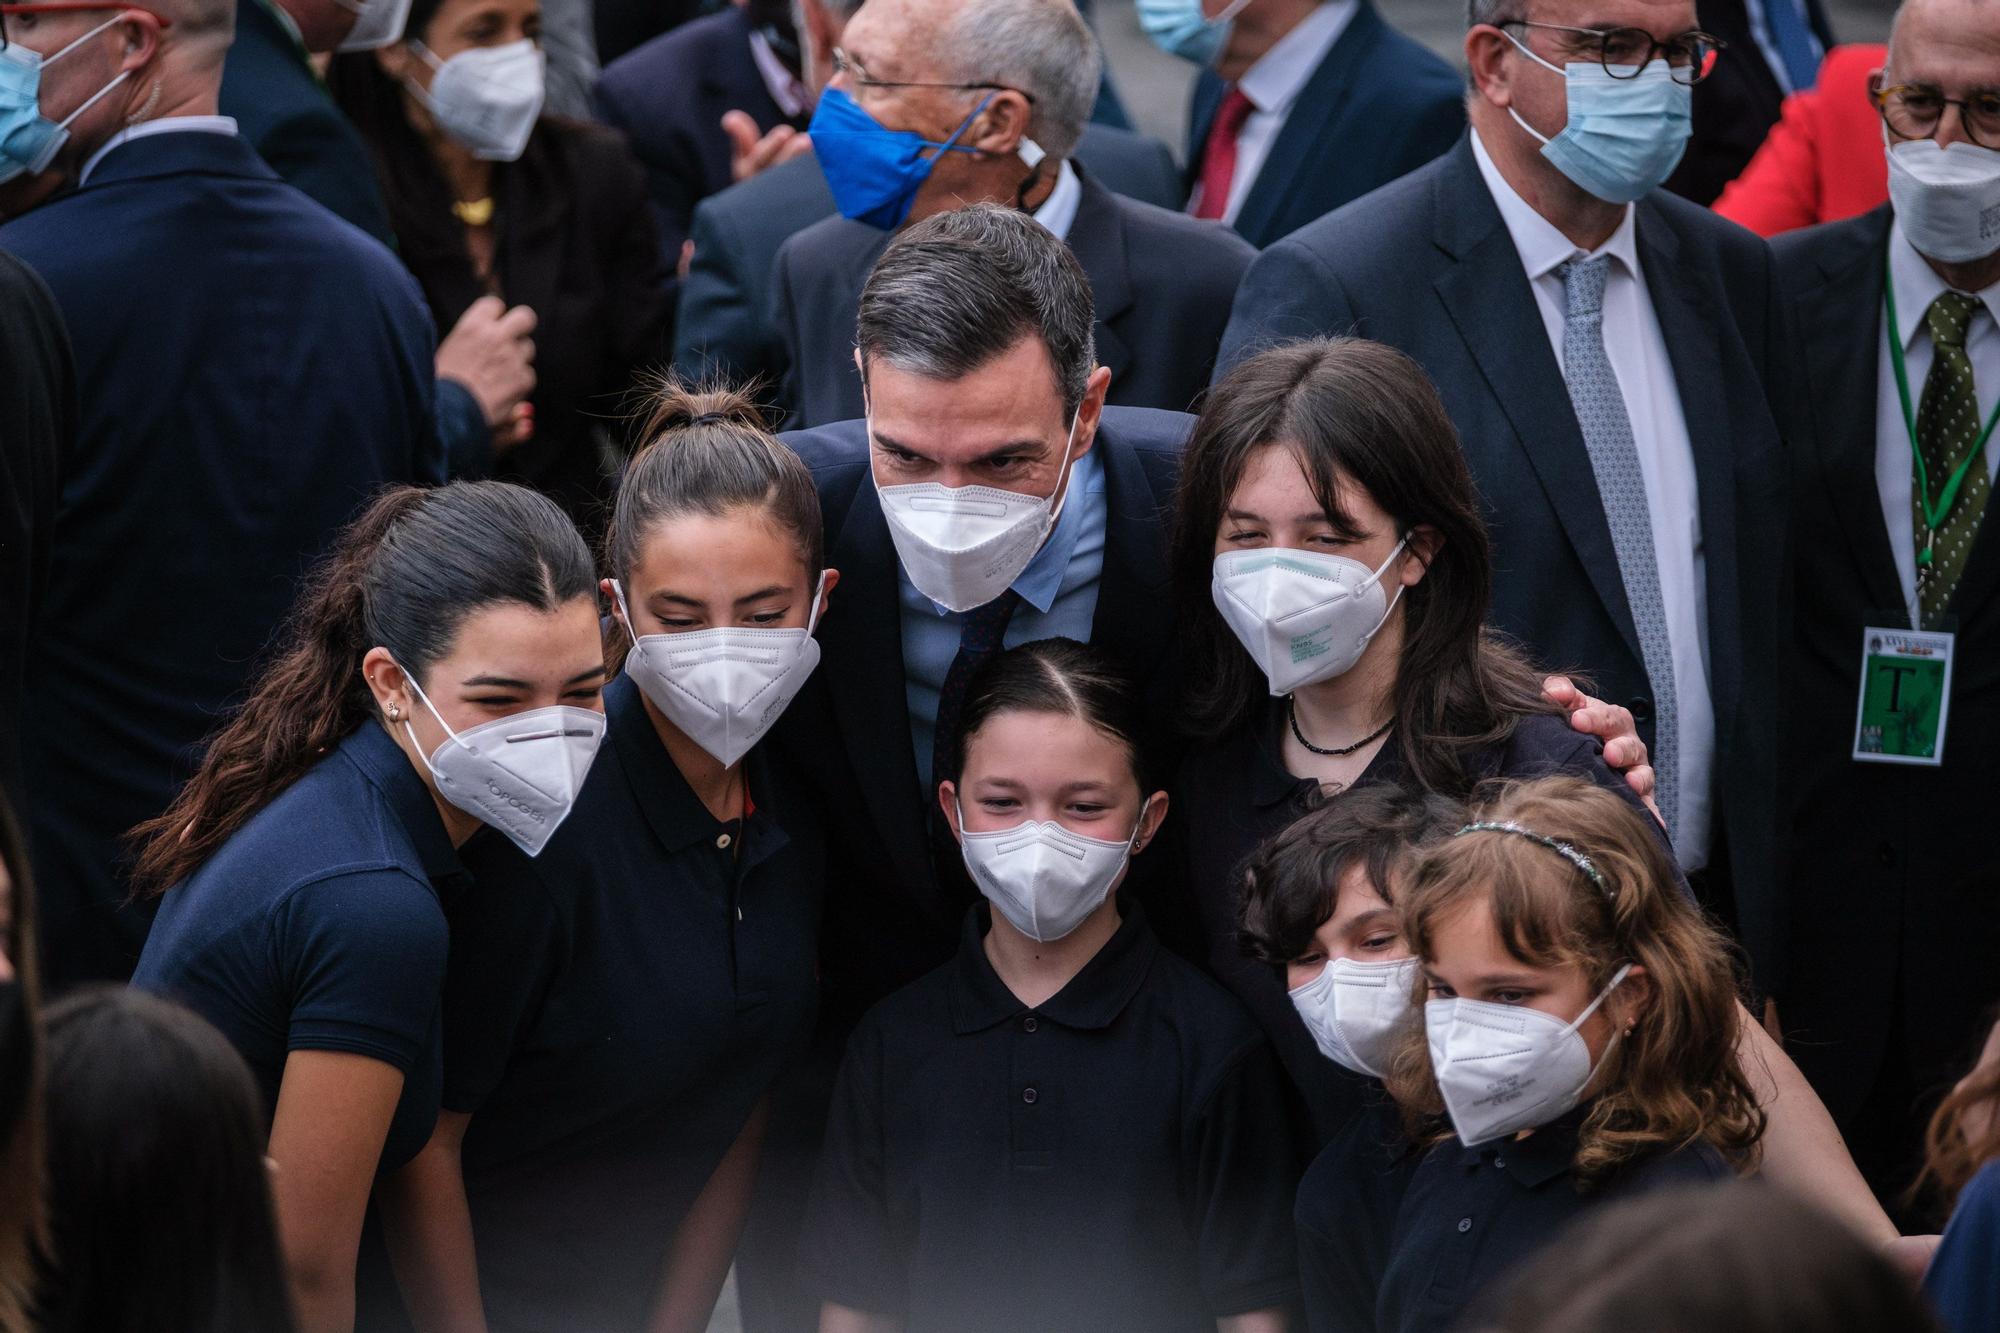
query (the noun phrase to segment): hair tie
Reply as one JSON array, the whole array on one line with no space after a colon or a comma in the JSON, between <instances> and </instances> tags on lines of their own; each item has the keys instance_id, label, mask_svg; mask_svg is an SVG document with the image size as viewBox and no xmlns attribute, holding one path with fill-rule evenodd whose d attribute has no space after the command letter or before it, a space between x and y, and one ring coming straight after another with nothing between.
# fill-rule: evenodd
<instances>
[{"instance_id":1,"label":"hair tie","mask_svg":"<svg viewBox=\"0 0 2000 1333\"><path fill-rule=\"evenodd\" d=\"M1466 824L1452 836L1457 837L1476 832L1501 832L1524 838L1549 849L1561 856L1587 877L1594 886L1609 899L1613 896L1608 882L1589 857L1571 844L1530 830L1513 821L1493 822L1484 821Z\"/></svg>"},{"instance_id":2,"label":"hair tie","mask_svg":"<svg viewBox=\"0 0 2000 1333\"><path fill-rule=\"evenodd\" d=\"M686 428L691 428L709 425L727 424L731 419L729 414L719 411L706 411L689 421Z\"/></svg>"}]
</instances>

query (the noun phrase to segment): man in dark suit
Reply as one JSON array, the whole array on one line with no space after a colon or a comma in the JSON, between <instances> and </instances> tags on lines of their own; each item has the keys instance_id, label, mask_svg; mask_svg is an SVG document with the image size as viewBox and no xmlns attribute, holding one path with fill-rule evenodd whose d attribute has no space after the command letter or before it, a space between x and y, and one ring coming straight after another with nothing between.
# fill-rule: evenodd
<instances>
[{"instance_id":1,"label":"man in dark suit","mask_svg":"<svg viewBox=\"0 0 2000 1333\"><path fill-rule=\"evenodd\" d=\"M331 52L346 42L361 20L357 10L337 0L237 0L235 37L225 61L219 107L280 178L392 249L395 238L371 160L357 130L331 98L311 62L311 54ZM534 386L532 313L488 301L467 312L444 338L437 353L436 427L457 475L490 473L494 430L524 431L521 405ZM371 11L395 0L367 0ZM402 34L384 29L384 44Z\"/></svg>"},{"instance_id":2,"label":"man in dark suit","mask_svg":"<svg viewBox=\"0 0 2000 1333\"><path fill-rule=\"evenodd\" d=\"M1820 0L1697 0L1699 26L1727 43L1712 75L1697 86L1693 100L1693 131L1686 153L1665 188L1704 206L1713 203L1725 186L1742 172L1780 116L1786 95L1813 87L1820 61L1834 41Z\"/></svg>"},{"instance_id":3,"label":"man in dark suit","mask_svg":"<svg viewBox=\"0 0 2000 1333\"><path fill-rule=\"evenodd\" d=\"M1790 780L1793 968L1778 1005L1798 1060L1836 1116L1878 1193L1889 1199L1914 1177L1930 1103L1970 1066L2000 990L2000 865L1986 832L2000 779L2000 539L1991 505L1995 443L1976 443L2000 396L2000 243L1966 214L1964 227L1938 226L1937 188L1897 170L1889 207L1775 240L1776 265L1802 340L1804 448L1794 452L1795 641L1788 665L1785 770ZM1888 629L1955 633L1941 764L1876 763L1856 756L1865 646ZM1989 9L1970 0L1912 0L1900 12L1880 86L1926 88L1930 97L1963 98L2000 85L2000 49ZM1921 143L2000 145L2000 125L1949 109L1934 119L1910 112L1893 92L1885 108L1893 156ZM1967 473L1948 509L1942 499L1959 467Z\"/></svg>"},{"instance_id":4,"label":"man in dark suit","mask_svg":"<svg viewBox=\"0 0 2000 1333\"><path fill-rule=\"evenodd\" d=\"M0 376L0 719L0 795L17 810L25 809L18 727L28 651L49 578L51 542L63 469L69 463L77 426L76 383L67 335L46 287L20 261L0 252L0 365L7 368Z\"/></svg>"},{"instance_id":5,"label":"man in dark suit","mask_svg":"<svg viewBox=\"0 0 2000 1333\"><path fill-rule=\"evenodd\" d=\"M1298 232L1261 256L1245 280L1221 355L1225 367L1265 342L1317 333L1356 333L1398 346L1422 364L1440 388L1490 512L1496 566L1493 620L1545 662L1589 672L1605 698L1629 703L1659 770L1659 804L1698 887L1733 919L1766 987L1781 980L1782 936L1776 861L1775 677L1784 528L1782 439L1765 388L1783 354L1769 253L1759 239L1655 188L1675 158L1671 119L1642 136L1660 149L1617 174L1556 165L1537 140L1566 132L1565 77L1545 67L1599 59L1596 37L1544 25L1637 27L1676 51L1675 80L1698 73L1692 2L1538 0L1532 24L1494 0L1468 31L1471 134L1444 158Z\"/></svg>"},{"instance_id":6,"label":"man in dark suit","mask_svg":"<svg viewBox=\"0 0 2000 1333\"><path fill-rule=\"evenodd\" d=\"M815 222L838 214L836 203L816 160L809 155L779 163L702 201L694 210L692 263L680 286L673 366L686 377L717 375L742 383L758 377L773 389L782 384L787 366L783 341L771 317L770 278L777 253L787 239ZM1072 157L1099 183L1115 193L1166 208L1178 208L1183 188L1170 152L1156 140L1094 121L1084 127ZM808 84L816 90L830 67L832 49L843 37L846 21L859 6L856 0L801 0Z\"/></svg>"},{"instance_id":7,"label":"man in dark suit","mask_svg":"<svg viewBox=\"0 0 2000 1333\"><path fill-rule=\"evenodd\" d=\"M78 188L0 227L0 244L33 268L51 289L72 337L82 398L75 462L63 478L47 598L32 641L20 723L25 767L37 777L29 802L50 978L56 985L128 975L145 932L144 914L123 909L120 838L165 807L200 743L242 688L310 566L366 497L386 483L442 480L443 456L432 429L432 328L414 283L386 250L279 180L215 108L234 16L233 0L155 0L148 10L44 13L13 41L46 55L103 26L43 77L41 112L60 120L109 87L71 123L71 137L50 168Z\"/></svg>"},{"instance_id":8,"label":"man in dark suit","mask_svg":"<svg viewBox=\"0 0 2000 1333\"><path fill-rule=\"evenodd\" d=\"M1112 404L1185 410L1205 387L1231 296L1254 251L1222 226L1114 195L1068 160L1087 121L1100 61L1094 37L1068 0L982 0L969 12L961 0L870 0L848 25L843 45L851 62L832 83L885 127L941 143L955 136L971 151L940 153L913 197L911 219L979 201L1014 205L1068 242L1090 279L1097 312L1097 355L1111 375ZM850 354L857 307L867 273L890 240L883 227L836 217L809 226L780 249L772 277L772 307L790 368L786 397L794 421L809 425L849 419L861 412L861 383ZM815 148L822 159L847 145L844 137Z\"/></svg>"},{"instance_id":9,"label":"man in dark suit","mask_svg":"<svg viewBox=\"0 0 2000 1333\"><path fill-rule=\"evenodd\" d=\"M607 65L593 93L599 119L624 133L646 171L660 234L661 253L670 264L678 260L698 202L733 183L733 161L739 150L722 124L725 113L740 112L754 122L756 135L767 135L782 126L803 130L811 113L811 98L801 77L798 39L788 13L790 0L755 0L757 10L739 4L677 26Z\"/></svg>"},{"instance_id":10,"label":"man in dark suit","mask_svg":"<svg viewBox=\"0 0 2000 1333\"><path fill-rule=\"evenodd\" d=\"M1202 68L1191 101L1187 164L1190 211L1199 217L1222 219L1259 248L1439 156L1464 129L1463 79L1445 61L1386 23L1369 0L1260 0L1236 14L1215 64Z\"/></svg>"}]
</instances>

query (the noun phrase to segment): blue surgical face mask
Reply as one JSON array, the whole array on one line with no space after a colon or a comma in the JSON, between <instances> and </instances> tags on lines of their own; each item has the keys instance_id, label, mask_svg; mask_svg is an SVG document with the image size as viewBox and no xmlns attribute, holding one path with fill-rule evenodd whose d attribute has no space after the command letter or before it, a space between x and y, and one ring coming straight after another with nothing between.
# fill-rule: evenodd
<instances>
[{"instance_id":1,"label":"blue surgical face mask","mask_svg":"<svg viewBox=\"0 0 2000 1333\"><path fill-rule=\"evenodd\" d=\"M841 89L828 87L822 93L808 131L816 157L842 215L884 230L894 230L907 218L919 190L944 151L973 152L957 143L991 101L994 93L984 98L944 143L934 143L918 133L887 129Z\"/></svg>"},{"instance_id":2,"label":"blue surgical face mask","mask_svg":"<svg viewBox=\"0 0 2000 1333\"><path fill-rule=\"evenodd\" d=\"M1226 49L1233 19L1249 4L1251 0L1234 0L1214 20L1204 16L1202 0L1136 0L1140 26L1158 47L1165 52L1199 65L1213 66Z\"/></svg>"},{"instance_id":3,"label":"blue surgical face mask","mask_svg":"<svg viewBox=\"0 0 2000 1333\"><path fill-rule=\"evenodd\" d=\"M1632 203L1662 184L1682 159L1691 130L1691 86L1676 82L1665 60L1652 60L1632 77L1614 78L1596 61L1571 62L1557 68L1508 33L1509 40L1532 61L1565 77L1568 124L1553 140L1532 128L1510 105L1508 114L1543 145L1541 154L1576 185L1595 197L1614 204Z\"/></svg>"},{"instance_id":4,"label":"blue surgical face mask","mask_svg":"<svg viewBox=\"0 0 2000 1333\"><path fill-rule=\"evenodd\" d=\"M69 138L69 125L130 76L130 71L123 71L58 123L42 115L39 108L40 72L123 19L122 13L81 36L47 57L14 43L0 50L0 183L44 171Z\"/></svg>"}]
</instances>

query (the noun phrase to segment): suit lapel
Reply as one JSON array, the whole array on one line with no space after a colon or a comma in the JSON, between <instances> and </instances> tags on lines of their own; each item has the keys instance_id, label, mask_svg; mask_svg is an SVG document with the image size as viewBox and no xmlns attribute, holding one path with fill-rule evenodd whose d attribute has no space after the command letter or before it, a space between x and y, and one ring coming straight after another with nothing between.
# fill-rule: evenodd
<instances>
[{"instance_id":1,"label":"suit lapel","mask_svg":"<svg viewBox=\"0 0 2000 1333\"><path fill-rule=\"evenodd\" d=\"M1817 463L1822 486L1847 538L1872 608L1897 608L1905 604L1884 519L1875 468L1877 395L1883 314L1884 265L1890 217L1886 205L1875 213L1864 244L1853 250L1820 258L1821 282L1797 299L1794 331L1802 339L1801 358L1810 396L1813 437L1800 443Z\"/></svg>"},{"instance_id":2,"label":"suit lapel","mask_svg":"<svg viewBox=\"0 0 2000 1333\"><path fill-rule=\"evenodd\" d=\"M1132 360L1131 350L1110 325L1131 308L1133 300L1124 235L1118 203L1113 195L1073 163L1083 191L1067 242L1090 280L1095 310L1095 337L1097 362L1113 371L1114 384L1124 375Z\"/></svg>"},{"instance_id":3,"label":"suit lapel","mask_svg":"<svg viewBox=\"0 0 2000 1333\"><path fill-rule=\"evenodd\" d=\"M1519 255L1474 159L1468 136L1453 151L1450 166L1433 180L1434 237L1454 262L1434 281L1435 290L1501 409L1593 587L1636 659L1641 654L1606 518L1578 423Z\"/></svg>"},{"instance_id":4,"label":"suit lapel","mask_svg":"<svg viewBox=\"0 0 2000 1333\"><path fill-rule=\"evenodd\" d=\"M1345 106L1362 65L1379 40L1384 24L1371 5L1364 1L1293 103L1234 223L1235 231L1261 246L1279 238L1272 230L1278 214L1296 191L1300 174L1309 170L1334 139L1328 130Z\"/></svg>"},{"instance_id":5,"label":"suit lapel","mask_svg":"<svg viewBox=\"0 0 2000 1333\"><path fill-rule=\"evenodd\" d=\"M1144 680L1154 674L1173 641L1171 618L1160 611L1170 605L1169 574L1163 540L1171 497L1156 492L1136 453L1101 426L1095 447L1103 459L1106 507L1105 557L1092 626L1092 642L1130 655L1126 665Z\"/></svg>"},{"instance_id":6,"label":"suit lapel","mask_svg":"<svg viewBox=\"0 0 2000 1333\"><path fill-rule=\"evenodd\" d=\"M925 886L934 885L923 799L918 778L908 720L896 555L872 482L863 477L833 547L832 564L841 571L840 613L825 617L819 631L826 656L842 661L873 664L868 670L849 670L827 677L835 720L868 808L893 861L899 882ZM933 905L938 895L927 892L922 902Z\"/></svg>"}]
</instances>

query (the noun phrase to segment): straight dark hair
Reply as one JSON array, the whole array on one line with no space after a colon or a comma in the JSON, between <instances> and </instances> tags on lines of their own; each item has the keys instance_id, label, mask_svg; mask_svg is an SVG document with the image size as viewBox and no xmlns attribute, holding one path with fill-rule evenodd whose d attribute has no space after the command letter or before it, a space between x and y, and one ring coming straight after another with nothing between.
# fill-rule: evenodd
<instances>
[{"instance_id":1,"label":"straight dark hair","mask_svg":"<svg viewBox=\"0 0 2000 1333\"><path fill-rule=\"evenodd\" d=\"M431 665L448 654L465 619L481 608L510 602L546 612L597 593L590 551L569 518L550 499L516 484L482 480L430 489L404 486L384 490L340 536L297 602L249 699L209 743L197 772L162 815L139 826L130 835L139 852L133 878L138 892L157 896L199 867L253 816L357 728L382 716L361 673L361 660L372 647L383 646L421 687Z\"/></svg>"},{"instance_id":2,"label":"straight dark hair","mask_svg":"<svg viewBox=\"0 0 2000 1333\"><path fill-rule=\"evenodd\" d=\"M811 473L796 453L770 433L765 415L747 394L725 387L694 388L668 373L650 385L651 399L639 437L647 442L636 452L621 481L605 543L610 576L628 585L649 528L660 521L691 512L716 517L738 507L757 507L794 539L810 591L824 566L822 513ZM631 639L613 625L605 643L608 670L621 668Z\"/></svg>"},{"instance_id":3,"label":"straight dark hair","mask_svg":"<svg viewBox=\"0 0 2000 1333\"><path fill-rule=\"evenodd\" d=\"M1421 582L1403 593L1404 639L1393 692L1396 735L1414 785L1463 797L1478 778L1470 762L1480 751L1508 740L1521 717L1557 710L1542 697L1539 677L1521 653L1483 625L1491 601L1491 553L1478 496L1456 435L1433 385L1414 361L1393 348L1356 338L1320 338L1274 347L1241 363L1210 391L1184 457L1170 542L1178 615L1189 653L1186 728L1198 739L1214 740L1253 720L1268 694L1267 681L1217 612L1211 594L1216 535L1230 498L1254 455L1268 447L1284 448L1296 458L1336 534L1351 541L1363 535L1338 501L1339 480L1362 487L1407 532L1426 525L1442 538Z\"/></svg>"},{"instance_id":4,"label":"straight dark hair","mask_svg":"<svg viewBox=\"0 0 2000 1333\"><path fill-rule=\"evenodd\" d=\"M994 655L975 672L968 683L956 750L960 760L951 773L936 775L937 779L955 778L979 731L991 720L1006 713L1033 712L1078 718L1126 748L1143 799L1159 789L1146 713L1131 677L1102 651L1068 638L1052 638L1028 642Z\"/></svg>"},{"instance_id":5,"label":"straight dark hair","mask_svg":"<svg viewBox=\"0 0 2000 1333\"><path fill-rule=\"evenodd\" d=\"M1394 904L1403 870L1420 849L1450 834L1464 823L1464 804L1448 797L1384 783L1368 785L1325 799L1257 849L1244 868L1239 916L1239 941L1244 955L1280 967L1310 952L1316 932L1336 912L1341 881L1358 866L1382 897Z\"/></svg>"},{"instance_id":6,"label":"straight dark hair","mask_svg":"<svg viewBox=\"0 0 2000 1333\"><path fill-rule=\"evenodd\" d=\"M47 1333L139 1333L168 1328L180 1333L288 1333L293 1324L264 1158L268 1128L255 1081L237 1051L209 1024L181 1007L133 989L107 988L76 994L52 1006L47 1015L49 1166L52 1224L38 1324Z\"/></svg>"}]
</instances>

